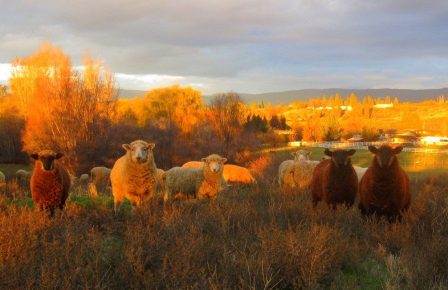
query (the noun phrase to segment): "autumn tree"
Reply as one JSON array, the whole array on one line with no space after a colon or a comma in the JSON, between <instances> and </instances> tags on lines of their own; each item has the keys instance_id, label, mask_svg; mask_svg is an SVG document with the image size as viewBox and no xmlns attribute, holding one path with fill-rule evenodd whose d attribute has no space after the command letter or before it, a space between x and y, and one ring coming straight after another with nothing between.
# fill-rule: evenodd
<instances>
[{"instance_id":1,"label":"autumn tree","mask_svg":"<svg viewBox=\"0 0 448 290\"><path fill-rule=\"evenodd\" d=\"M211 123L215 130L219 139L223 144L223 154L230 156L235 153L234 150L235 141L239 138L243 131L243 126L245 118L245 106L237 93L227 93L225 94L217 95L211 102L209 112L209 116Z\"/></svg>"},{"instance_id":2,"label":"autumn tree","mask_svg":"<svg viewBox=\"0 0 448 290\"><path fill-rule=\"evenodd\" d=\"M84 62L84 73L79 73L73 69L70 58L58 47L45 43L36 53L28 57L15 60L10 81L12 95L20 101L19 109L26 119L26 123L23 138L24 150L28 153L46 148L50 148L65 153L64 161L72 173L84 172L94 164L102 163L107 156L105 153L109 138L110 120L113 116L116 93L115 83L111 73L104 69L101 62L93 60L86 56Z\"/></svg>"},{"instance_id":3,"label":"autumn tree","mask_svg":"<svg viewBox=\"0 0 448 290\"><path fill-rule=\"evenodd\" d=\"M190 87L185 87L183 88L178 85L174 85L169 87L155 89L148 92L143 101L147 115L146 114L147 119L144 121L156 121L160 128L165 128L170 129L176 126L185 134L190 134L195 127L199 124L204 115L204 106L201 96L201 92Z\"/></svg>"}]
</instances>

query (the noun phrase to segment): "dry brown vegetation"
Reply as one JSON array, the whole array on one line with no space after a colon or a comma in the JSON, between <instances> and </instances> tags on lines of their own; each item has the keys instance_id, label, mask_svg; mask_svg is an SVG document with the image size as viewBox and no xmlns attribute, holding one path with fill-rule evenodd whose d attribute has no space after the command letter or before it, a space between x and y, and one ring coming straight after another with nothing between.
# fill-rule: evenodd
<instances>
[{"instance_id":1,"label":"dry brown vegetation","mask_svg":"<svg viewBox=\"0 0 448 290\"><path fill-rule=\"evenodd\" d=\"M389 223L384 220L364 219L355 207L333 211L322 205L313 211L309 192L282 193L272 184L274 168L280 160L275 159L264 173L259 186L233 188L211 201L183 201L170 210L164 210L160 203L154 202L134 213L125 211L114 217L112 213L112 202L108 195L95 200L84 196L72 196L65 212L52 220L26 204L28 194L10 185L0 197L0 288L11 289L50 288L77 289L81 288L118 289L134 288L141 289L271 289L446 289L448 285L448 198L448 185L445 178L435 177L412 183L413 201L410 212L401 223Z\"/></svg>"}]
</instances>

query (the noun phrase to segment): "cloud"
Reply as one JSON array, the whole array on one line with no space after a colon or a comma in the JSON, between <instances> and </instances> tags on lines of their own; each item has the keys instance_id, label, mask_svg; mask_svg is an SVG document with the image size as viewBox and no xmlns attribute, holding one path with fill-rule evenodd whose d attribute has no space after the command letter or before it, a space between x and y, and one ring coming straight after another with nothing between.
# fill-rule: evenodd
<instances>
[{"instance_id":1,"label":"cloud","mask_svg":"<svg viewBox=\"0 0 448 290\"><path fill-rule=\"evenodd\" d=\"M180 0L173 3L169 1L125 0L72 1L42 0L18 0L4 2L0 11L2 22L0 29L0 63L10 62L14 57L26 55L35 51L44 39L60 45L72 57L75 64L79 64L86 49L94 56L101 56L108 67L122 75L136 75L133 81L127 79L128 83L137 85L148 81L137 77L143 75L172 76L183 76L182 82L203 84L203 89L254 91L269 88L276 90L291 88L296 80L295 88L328 87L339 80L339 88L354 85L376 87L382 84L424 86L447 84L448 68L440 65L448 63L448 38L442 36L448 35L448 2L444 0L433 0L429 2L414 0L386 0L370 1L348 0L268 0L264 1L252 0ZM370 79L366 77L373 72L390 80ZM384 73L392 69L395 73Z\"/></svg>"}]
</instances>

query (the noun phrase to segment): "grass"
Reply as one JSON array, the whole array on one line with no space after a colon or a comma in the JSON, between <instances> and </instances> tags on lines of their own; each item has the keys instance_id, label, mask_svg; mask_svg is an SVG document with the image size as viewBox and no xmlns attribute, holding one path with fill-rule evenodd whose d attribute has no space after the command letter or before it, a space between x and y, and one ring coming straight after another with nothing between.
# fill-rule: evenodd
<instances>
[{"instance_id":1,"label":"grass","mask_svg":"<svg viewBox=\"0 0 448 290\"><path fill-rule=\"evenodd\" d=\"M206 201L192 200L177 203L172 209L166 209L158 202L152 202L139 210L131 211L129 203L115 216L112 210L112 197L108 195L92 198L83 193L71 196L64 211L51 220L34 208L28 193L11 185L0 196L0 288L7 289L55 288L72 289L88 288L107 289L147 288L156 289L442 289L448 288L448 198L448 181L440 177L412 179L413 202L411 210L401 223L390 224L383 220L371 219L365 220L356 208L333 211L322 205L313 211L309 192L281 192L270 182L283 155L279 154L271 160L272 164L263 174L258 185L251 187L233 187L213 200Z\"/></svg>"},{"instance_id":2,"label":"grass","mask_svg":"<svg viewBox=\"0 0 448 290\"><path fill-rule=\"evenodd\" d=\"M28 190L11 183L0 190L0 289L62 288L67 289L93 288L104 289L148 288L153 289L448 289L448 180L438 169L412 173L411 184L413 199L411 209L401 223L388 223L383 219L363 218L356 207L333 211L322 205L312 209L309 192L280 192L273 181L279 163L288 158L289 152L276 152L265 160L269 165L259 175L259 184L251 187L233 186L215 199L207 201L191 200L177 203L170 209L164 208L159 199L134 212L127 201L117 215L113 215L113 198L107 194L94 199L78 188L71 194L65 210L52 219L35 209ZM371 158L370 152L357 152L355 163ZM316 160L321 157L321 149L312 149Z\"/></svg>"}]
</instances>

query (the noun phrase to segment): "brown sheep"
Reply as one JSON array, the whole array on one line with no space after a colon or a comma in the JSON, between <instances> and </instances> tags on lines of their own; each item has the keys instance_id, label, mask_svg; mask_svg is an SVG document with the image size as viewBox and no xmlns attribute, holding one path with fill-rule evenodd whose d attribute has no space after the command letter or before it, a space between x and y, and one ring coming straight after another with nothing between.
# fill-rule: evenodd
<instances>
[{"instance_id":1,"label":"brown sheep","mask_svg":"<svg viewBox=\"0 0 448 290\"><path fill-rule=\"evenodd\" d=\"M402 151L403 147L400 146L393 148L387 145L383 145L379 148L369 145L369 150L375 155L370 166L369 166L360 183L360 201L359 208L364 215L369 215L374 213L385 216L390 220L400 217L402 212L407 210L410 206L411 198L409 180L408 176L400 166L396 155Z\"/></svg>"},{"instance_id":2,"label":"brown sheep","mask_svg":"<svg viewBox=\"0 0 448 290\"><path fill-rule=\"evenodd\" d=\"M59 207L60 211L63 209L70 190L70 177L68 173L58 161L64 155L50 150L44 150L30 155L36 161L30 183L31 192L34 203L42 210L48 210L51 218L54 214L55 207Z\"/></svg>"},{"instance_id":3,"label":"brown sheep","mask_svg":"<svg viewBox=\"0 0 448 290\"><path fill-rule=\"evenodd\" d=\"M313 175L311 183L311 189L312 193L313 205L316 206L319 201L324 201L334 209L339 204L344 204L348 206L352 206L355 200L358 189L358 181L356 173L352 165L350 157L357 151L353 149L349 150L339 150L331 151L326 148L324 154L332 158L320 162L313 171Z\"/></svg>"}]
</instances>

